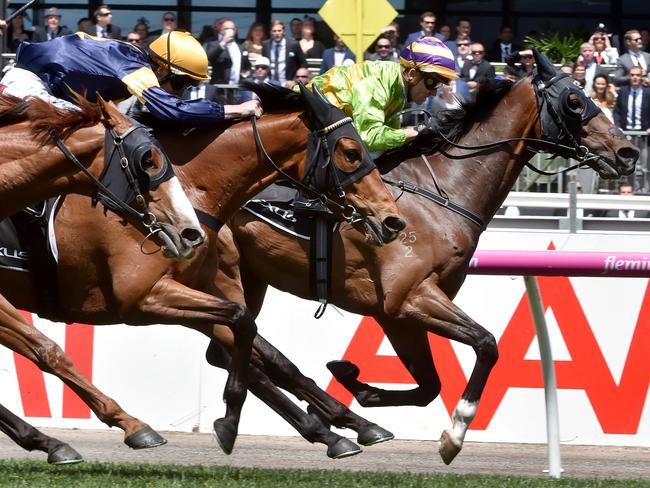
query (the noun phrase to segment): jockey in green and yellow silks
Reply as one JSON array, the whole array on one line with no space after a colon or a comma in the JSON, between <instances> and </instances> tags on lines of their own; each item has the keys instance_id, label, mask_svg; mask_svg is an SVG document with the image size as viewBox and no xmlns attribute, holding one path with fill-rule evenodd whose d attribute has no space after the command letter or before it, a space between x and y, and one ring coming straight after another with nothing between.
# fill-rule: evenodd
<instances>
[{"instance_id":1,"label":"jockey in green and yellow silks","mask_svg":"<svg viewBox=\"0 0 650 488\"><path fill-rule=\"evenodd\" d=\"M377 152L399 147L418 136L420 132L414 127L400 128L400 121L398 115L404 108L406 102L411 101L420 104L435 93L440 84L446 84L457 78L453 55L447 46L435 37L423 37L405 47L400 56L400 63L380 61L367 61L347 66L336 67L313 79L311 83L318 86L330 102L340 108L353 119L355 127L370 152Z\"/></svg>"}]
</instances>

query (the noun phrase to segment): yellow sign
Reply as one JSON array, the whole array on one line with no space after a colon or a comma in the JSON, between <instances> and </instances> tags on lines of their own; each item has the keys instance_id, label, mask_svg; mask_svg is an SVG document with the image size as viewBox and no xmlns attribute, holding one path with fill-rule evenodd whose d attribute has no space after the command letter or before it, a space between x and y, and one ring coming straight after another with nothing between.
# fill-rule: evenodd
<instances>
[{"instance_id":1,"label":"yellow sign","mask_svg":"<svg viewBox=\"0 0 650 488\"><path fill-rule=\"evenodd\" d=\"M358 61L362 61L364 52L390 22L396 17L398 13L387 0L327 0L318 13L332 29L346 44L354 53Z\"/></svg>"}]
</instances>

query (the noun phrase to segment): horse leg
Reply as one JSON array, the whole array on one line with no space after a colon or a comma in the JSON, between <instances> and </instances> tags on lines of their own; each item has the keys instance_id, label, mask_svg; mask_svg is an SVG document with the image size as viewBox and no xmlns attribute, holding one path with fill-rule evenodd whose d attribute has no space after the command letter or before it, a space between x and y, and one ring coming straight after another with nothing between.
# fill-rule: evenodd
<instances>
[{"instance_id":1,"label":"horse leg","mask_svg":"<svg viewBox=\"0 0 650 488\"><path fill-rule=\"evenodd\" d=\"M322 443L328 447L327 452L328 457L338 459L351 456L362 452L358 446L347 439L332 432L318 419L307 414L296 405L293 401L286 397L261 369L251 363L249 370L249 390L277 413L301 434L301 436L311 443ZM206 353L206 358L211 365L228 370L231 364L231 359L227 351L219 344L212 341Z\"/></svg>"},{"instance_id":2,"label":"horse leg","mask_svg":"<svg viewBox=\"0 0 650 488\"><path fill-rule=\"evenodd\" d=\"M27 451L37 450L48 453L47 461L51 464L75 464L83 461L82 456L66 443L45 434L23 420L14 414L1 404L0 407L0 430Z\"/></svg>"},{"instance_id":3,"label":"horse leg","mask_svg":"<svg viewBox=\"0 0 650 488\"><path fill-rule=\"evenodd\" d=\"M133 316L127 316L128 323L157 323L180 324L203 333L211 339L218 342L230 351L232 358L232 363L224 391L224 400L226 404L226 416L215 421L213 425L216 439L223 451L229 455L232 451L237 434L241 412L246 396L248 384L248 373L253 342L257 329L253 316L245 306L192 289L168 277L164 277L158 281L140 304L138 310L132 310Z\"/></svg>"},{"instance_id":4,"label":"horse leg","mask_svg":"<svg viewBox=\"0 0 650 488\"><path fill-rule=\"evenodd\" d=\"M327 363L327 367L340 384L347 389L363 407L406 406L404 405L425 406L429 404L439 395L441 384L431 354L426 331L419 329L410 328L407 323L387 317L377 319L402 363L416 381L417 387L409 390L388 390L372 386L358 380L360 372L358 367L350 361L344 360L331 361Z\"/></svg>"},{"instance_id":5,"label":"horse leg","mask_svg":"<svg viewBox=\"0 0 650 488\"><path fill-rule=\"evenodd\" d=\"M158 446L168 442L146 424L138 419L129 415L112 399L104 394L84 378L76 368L67 354L55 343L26 321L23 316L0 294L0 343L32 361L43 371L56 375L80 397L91 409L101 421L111 427L116 426L125 432L125 443L135 449L139 449Z\"/></svg>"}]
</instances>

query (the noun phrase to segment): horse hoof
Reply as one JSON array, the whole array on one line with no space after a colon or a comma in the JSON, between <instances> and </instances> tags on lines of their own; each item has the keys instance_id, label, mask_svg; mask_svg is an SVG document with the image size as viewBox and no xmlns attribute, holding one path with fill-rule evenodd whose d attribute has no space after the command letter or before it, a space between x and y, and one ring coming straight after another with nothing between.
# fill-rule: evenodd
<instances>
[{"instance_id":1,"label":"horse hoof","mask_svg":"<svg viewBox=\"0 0 650 488\"><path fill-rule=\"evenodd\" d=\"M75 464L83 462L83 458L79 453L66 443L61 443L52 450L48 452L47 462L50 464L56 465Z\"/></svg>"},{"instance_id":2,"label":"horse hoof","mask_svg":"<svg viewBox=\"0 0 650 488\"><path fill-rule=\"evenodd\" d=\"M376 424L370 424L358 432L357 440L361 445L365 446L369 446L380 443L388 441L394 439L394 434L381 427Z\"/></svg>"},{"instance_id":3,"label":"horse hoof","mask_svg":"<svg viewBox=\"0 0 650 488\"><path fill-rule=\"evenodd\" d=\"M168 441L149 426L147 425L133 434L124 439L126 445L135 450L157 447L166 444Z\"/></svg>"},{"instance_id":4,"label":"horse hoof","mask_svg":"<svg viewBox=\"0 0 650 488\"><path fill-rule=\"evenodd\" d=\"M349 361L343 360L335 360L327 363L326 366L337 380L356 380L360 374L360 370L356 365Z\"/></svg>"},{"instance_id":5,"label":"horse hoof","mask_svg":"<svg viewBox=\"0 0 650 488\"><path fill-rule=\"evenodd\" d=\"M340 459L351 456L356 455L362 452L361 448L357 445L351 441L345 438L341 438L332 446L328 446L327 456L332 459Z\"/></svg>"},{"instance_id":6,"label":"horse hoof","mask_svg":"<svg viewBox=\"0 0 650 488\"><path fill-rule=\"evenodd\" d=\"M439 449L439 453L443 461L447 465L449 465L461 450L462 445L457 445L453 440L449 431L445 430L441 435Z\"/></svg>"},{"instance_id":7,"label":"horse hoof","mask_svg":"<svg viewBox=\"0 0 650 488\"><path fill-rule=\"evenodd\" d=\"M229 422L228 422L223 418L215 420L213 424L213 434L218 444L224 453L228 455L232 453L237 433L236 428Z\"/></svg>"}]
</instances>

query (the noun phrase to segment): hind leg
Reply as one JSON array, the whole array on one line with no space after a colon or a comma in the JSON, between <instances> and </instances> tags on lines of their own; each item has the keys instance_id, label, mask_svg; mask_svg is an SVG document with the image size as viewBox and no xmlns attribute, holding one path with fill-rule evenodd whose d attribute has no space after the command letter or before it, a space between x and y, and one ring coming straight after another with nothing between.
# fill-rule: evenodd
<instances>
[{"instance_id":1,"label":"hind leg","mask_svg":"<svg viewBox=\"0 0 650 488\"><path fill-rule=\"evenodd\" d=\"M75 464L83 461L82 456L66 443L45 434L23 420L0 404L0 430L10 437L11 439L27 451L31 451L36 450L48 453L48 463L53 464Z\"/></svg>"},{"instance_id":2,"label":"hind leg","mask_svg":"<svg viewBox=\"0 0 650 488\"><path fill-rule=\"evenodd\" d=\"M4 297L0 295L0 343L32 361L43 371L56 375L78 395L87 404L100 420L109 426L117 426L125 432L125 443L135 449L159 446L166 443L165 439L140 420L127 414L114 400L104 394L84 378L82 374L78 371L67 354L55 343L30 324L24 318Z\"/></svg>"}]
</instances>

